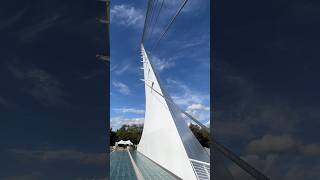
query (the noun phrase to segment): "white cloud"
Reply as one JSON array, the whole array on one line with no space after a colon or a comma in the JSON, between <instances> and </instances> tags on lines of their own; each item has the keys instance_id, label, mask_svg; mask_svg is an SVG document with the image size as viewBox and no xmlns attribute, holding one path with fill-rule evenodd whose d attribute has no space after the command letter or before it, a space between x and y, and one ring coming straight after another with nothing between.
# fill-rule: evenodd
<instances>
[{"instance_id":1,"label":"white cloud","mask_svg":"<svg viewBox=\"0 0 320 180\"><path fill-rule=\"evenodd\" d=\"M182 10L181 16L185 13L190 13L200 9L202 5L203 6L205 6L207 4L203 1L199 1L195 0L197 1L188 1ZM171 15L175 14L179 9L183 2L184 1L180 1L173 0L169 1L165 1L167 8L163 11L170 14Z\"/></svg>"},{"instance_id":2,"label":"white cloud","mask_svg":"<svg viewBox=\"0 0 320 180\"><path fill-rule=\"evenodd\" d=\"M116 70L118 68L118 64L115 64L115 66L112 62L111 64L110 71L112 72Z\"/></svg>"},{"instance_id":3,"label":"white cloud","mask_svg":"<svg viewBox=\"0 0 320 180\"><path fill-rule=\"evenodd\" d=\"M130 95L131 93L131 92L128 86L125 84L121 82L116 81L112 81L114 82L112 83L115 88L117 88L117 90L121 93L125 95Z\"/></svg>"},{"instance_id":4,"label":"white cloud","mask_svg":"<svg viewBox=\"0 0 320 180\"><path fill-rule=\"evenodd\" d=\"M142 10L129 5L123 4L119 5L115 5L111 8L110 12L111 18L111 23L113 23L125 26L127 27L142 28L144 23L144 15Z\"/></svg>"},{"instance_id":5,"label":"white cloud","mask_svg":"<svg viewBox=\"0 0 320 180\"><path fill-rule=\"evenodd\" d=\"M134 118L118 117L112 117L110 120L110 127L112 127L114 129L119 129L121 126L126 124L127 125L142 125L144 121L144 118L140 117L138 118Z\"/></svg>"},{"instance_id":6,"label":"white cloud","mask_svg":"<svg viewBox=\"0 0 320 180\"><path fill-rule=\"evenodd\" d=\"M135 75L141 72L140 68L135 65L131 63L132 61L128 59L124 59L120 61L122 62L111 63L110 71L111 71L112 76L129 76L129 74Z\"/></svg>"},{"instance_id":7,"label":"white cloud","mask_svg":"<svg viewBox=\"0 0 320 180\"><path fill-rule=\"evenodd\" d=\"M129 69L130 65L126 64L128 65L126 65L120 67L118 66L117 68L113 68L113 72L117 75L120 75L127 71Z\"/></svg>"},{"instance_id":8,"label":"white cloud","mask_svg":"<svg viewBox=\"0 0 320 180\"><path fill-rule=\"evenodd\" d=\"M208 124L210 121L210 107L203 105L206 104L209 100L209 95L205 94L199 93L190 89L187 85L183 84L182 82L171 79L167 79L166 78L168 87L173 90L172 93L172 98L175 103L181 107L179 108L186 110L186 112L190 114L204 124Z\"/></svg>"},{"instance_id":9,"label":"white cloud","mask_svg":"<svg viewBox=\"0 0 320 180\"><path fill-rule=\"evenodd\" d=\"M141 109L129 108L116 108L113 110L115 110L122 113L127 113L140 114L144 114L145 111Z\"/></svg>"},{"instance_id":10,"label":"white cloud","mask_svg":"<svg viewBox=\"0 0 320 180\"><path fill-rule=\"evenodd\" d=\"M198 104L192 104L186 108L188 109L186 110L192 111L201 110L205 111L209 111L210 109L210 108L201 104L197 103Z\"/></svg>"},{"instance_id":11,"label":"white cloud","mask_svg":"<svg viewBox=\"0 0 320 180\"><path fill-rule=\"evenodd\" d=\"M174 58L166 59L165 58L161 59L156 56L152 55L151 54L151 59L153 63L157 69L157 70L161 72L162 71L166 69L168 69L175 66L175 64L173 60L174 60Z\"/></svg>"},{"instance_id":12,"label":"white cloud","mask_svg":"<svg viewBox=\"0 0 320 180\"><path fill-rule=\"evenodd\" d=\"M206 125L209 125L210 123L210 115L209 110L210 112L210 107L204 105L199 103L194 103L190 105L187 108L186 112L190 114L194 117L201 121L202 122Z\"/></svg>"},{"instance_id":13,"label":"white cloud","mask_svg":"<svg viewBox=\"0 0 320 180\"><path fill-rule=\"evenodd\" d=\"M196 37L189 40L190 41L180 42L181 45L182 43L181 49L182 50L187 49L185 50L190 50L190 48L195 48L200 49L197 47L201 47L202 51L198 50L197 52L199 53L192 52L192 53L194 56L195 57L200 56L200 57L204 55L209 58L210 49L209 51L210 45L210 36L209 32L204 32L200 37L196 36ZM207 62L211 61L206 58L205 58ZM197 61L200 58L196 58Z\"/></svg>"},{"instance_id":14,"label":"white cloud","mask_svg":"<svg viewBox=\"0 0 320 180\"><path fill-rule=\"evenodd\" d=\"M167 78L169 79L166 79L168 87L173 89L176 90L172 92L172 97L175 103L179 105L188 107L189 106L195 103L198 104L204 104L204 102L209 100L209 94L204 94L193 91L186 85L179 81L171 79Z\"/></svg>"},{"instance_id":15,"label":"white cloud","mask_svg":"<svg viewBox=\"0 0 320 180\"><path fill-rule=\"evenodd\" d=\"M208 127L210 127L210 121L211 120L207 121L204 125Z\"/></svg>"}]
</instances>

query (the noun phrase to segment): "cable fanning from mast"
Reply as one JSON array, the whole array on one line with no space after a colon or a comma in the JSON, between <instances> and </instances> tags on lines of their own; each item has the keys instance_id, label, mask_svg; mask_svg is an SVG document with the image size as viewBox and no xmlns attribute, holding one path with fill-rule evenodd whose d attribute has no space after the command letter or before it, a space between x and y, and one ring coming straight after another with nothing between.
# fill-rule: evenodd
<instances>
[{"instance_id":1,"label":"cable fanning from mast","mask_svg":"<svg viewBox=\"0 0 320 180\"><path fill-rule=\"evenodd\" d=\"M158 12L156 16L155 22L153 28L152 26L150 37L152 37L153 32L156 25L161 11L164 4L164 0L162 0L161 5Z\"/></svg>"},{"instance_id":2,"label":"cable fanning from mast","mask_svg":"<svg viewBox=\"0 0 320 180\"><path fill-rule=\"evenodd\" d=\"M167 33L172 24L175 22L177 16L179 15L183 8L186 4L188 1L189 0L185 0L182 4L179 9L175 15L171 20L164 30L160 37L153 47L151 49L152 52L159 44L159 43L162 39Z\"/></svg>"},{"instance_id":3,"label":"cable fanning from mast","mask_svg":"<svg viewBox=\"0 0 320 180\"><path fill-rule=\"evenodd\" d=\"M146 32L147 24L149 23L147 23L149 18L147 17L149 17L151 2L153 0L148 0L147 10L146 13L144 25L142 37L141 42L142 44L144 41L144 40Z\"/></svg>"},{"instance_id":4,"label":"cable fanning from mast","mask_svg":"<svg viewBox=\"0 0 320 180\"><path fill-rule=\"evenodd\" d=\"M151 37L147 35L150 34L150 28L151 28L153 23L154 17L155 16L158 2L158 0L151 0L153 1L152 6L150 17L151 15L151 17L147 27L146 34L146 38Z\"/></svg>"},{"instance_id":5,"label":"cable fanning from mast","mask_svg":"<svg viewBox=\"0 0 320 180\"><path fill-rule=\"evenodd\" d=\"M150 8L148 16L149 16L148 19L146 26L145 39L149 38L148 37L148 35L150 31L150 27L152 26L153 18L153 17L155 13L155 8L157 1L158 0L151 0Z\"/></svg>"}]
</instances>

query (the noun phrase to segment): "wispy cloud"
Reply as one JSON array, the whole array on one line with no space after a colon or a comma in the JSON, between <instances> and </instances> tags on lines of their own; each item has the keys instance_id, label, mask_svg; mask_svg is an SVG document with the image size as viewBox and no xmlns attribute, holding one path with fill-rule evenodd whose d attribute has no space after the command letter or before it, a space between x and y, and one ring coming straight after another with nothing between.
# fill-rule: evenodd
<instances>
[{"instance_id":1,"label":"wispy cloud","mask_svg":"<svg viewBox=\"0 0 320 180\"><path fill-rule=\"evenodd\" d=\"M125 113L140 114L144 114L145 111L141 109L129 108L114 108L114 110L119 112L121 113Z\"/></svg>"},{"instance_id":2,"label":"wispy cloud","mask_svg":"<svg viewBox=\"0 0 320 180\"><path fill-rule=\"evenodd\" d=\"M144 118L143 117L133 118L129 118L121 116L119 117L112 117L110 120L110 126L114 129L119 129L121 126L126 124L127 125L142 125L144 121Z\"/></svg>"},{"instance_id":3,"label":"wispy cloud","mask_svg":"<svg viewBox=\"0 0 320 180\"><path fill-rule=\"evenodd\" d=\"M195 103L188 106L186 112L190 114L194 117L196 118L206 125L210 125L210 107L199 103Z\"/></svg>"},{"instance_id":4,"label":"wispy cloud","mask_svg":"<svg viewBox=\"0 0 320 180\"><path fill-rule=\"evenodd\" d=\"M165 59L165 58L160 59L160 58L154 55L151 55L151 60L155 66L158 71L162 71L173 67L175 66L174 58Z\"/></svg>"},{"instance_id":5,"label":"wispy cloud","mask_svg":"<svg viewBox=\"0 0 320 180\"><path fill-rule=\"evenodd\" d=\"M113 83L113 85L116 89L116 90L125 95L130 95L131 93L131 92L128 86L125 84L121 82L115 81L113 81L112 85Z\"/></svg>"},{"instance_id":6,"label":"wispy cloud","mask_svg":"<svg viewBox=\"0 0 320 180\"><path fill-rule=\"evenodd\" d=\"M110 11L111 19L111 23L117 24L128 27L141 28L143 27L144 20L144 16L143 11L127 4L123 4L119 5L116 5L112 6Z\"/></svg>"},{"instance_id":7,"label":"wispy cloud","mask_svg":"<svg viewBox=\"0 0 320 180\"><path fill-rule=\"evenodd\" d=\"M200 47L202 48L197 48L197 51L200 51L202 53L204 52L199 50L204 49L209 49L210 45L210 41L209 32L208 33L204 33L200 36L195 37L187 40L183 39L182 41L177 41L173 40L172 43L176 46L180 45L179 48L179 50L190 50L192 48ZM188 52L191 53L195 53L193 52Z\"/></svg>"},{"instance_id":8,"label":"wispy cloud","mask_svg":"<svg viewBox=\"0 0 320 180\"><path fill-rule=\"evenodd\" d=\"M205 2L201 1L188 1L182 10L183 13L191 13L195 11L200 10L198 9L206 5ZM182 4L184 0L182 1L178 1L172 0L174 1L165 1L166 5L167 5L169 10L166 11L176 12Z\"/></svg>"},{"instance_id":9,"label":"wispy cloud","mask_svg":"<svg viewBox=\"0 0 320 180\"><path fill-rule=\"evenodd\" d=\"M121 75L127 72L129 72L130 68L131 65L129 64L124 64L126 65L120 64L114 64L116 65L112 65L110 69L110 70L112 73L113 74L117 75Z\"/></svg>"},{"instance_id":10,"label":"wispy cloud","mask_svg":"<svg viewBox=\"0 0 320 180\"><path fill-rule=\"evenodd\" d=\"M36 67L26 67L9 65L8 70L19 80L28 82L31 86L27 87L24 88L26 92L36 99L38 102L46 106L52 106L52 105L56 106L60 105L64 106L68 106L68 104L65 99L66 94L65 93L62 88L62 86L61 82L52 75L46 71L42 69L40 69Z\"/></svg>"},{"instance_id":11,"label":"wispy cloud","mask_svg":"<svg viewBox=\"0 0 320 180\"><path fill-rule=\"evenodd\" d=\"M164 1L164 3L163 8L162 8L158 19L156 24L155 24L154 20L151 25L149 23L149 27L152 27L154 30L152 36L150 32L149 31L147 38L150 34L150 38L159 38L160 35L171 20L175 15L183 3L183 1L180 1L172 0L170 1ZM188 1L182 10L178 17L178 19L182 18L188 14L193 13L193 15L198 14L203 11L205 10L203 9L208 7L208 2L202 1ZM161 5L162 1L159 1L154 8L156 9L156 13L158 13ZM176 28L176 26L172 26L172 28ZM183 44L178 44L181 45Z\"/></svg>"},{"instance_id":12,"label":"wispy cloud","mask_svg":"<svg viewBox=\"0 0 320 180\"><path fill-rule=\"evenodd\" d=\"M210 94L204 94L191 90L191 88L187 86L187 85L180 81L169 78L166 79L166 80L168 88L175 89L175 92L180 92L175 94L173 90L172 96L173 100L179 105L188 107L189 106L193 104L203 104L204 101L208 101L210 96L208 95Z\"/></svg>"},{"instance_id":13,"label":"wispy cloud","mask_svg":"<svg viewBox=\"0 0 320 180\"><path fill-rule=\"evenodd\" d=\"M209 124L207 123L210 122L210 107L205 105L204 104L208 103L209 99L209 95L207 94L200 93L196 91L191 90L189 87L180 81L175 80L168 78L166 81L169 89L172 89L172 97L174 102L187 112L194 116L196 118L201 122L205 124Z\"/></svg>"},{"instance_id":14,"label":"wispy cloud","mask_svg":"<svg viewBox=\"0 0 320 180\"><path fill-rule=\"evenodd\" d=\"M201 110L205 111L209 111L210 109L210 108L201 104L190 104L192 105L188 106L187 110L192 112L193 111Z\"/></svg>"}]
</instances>

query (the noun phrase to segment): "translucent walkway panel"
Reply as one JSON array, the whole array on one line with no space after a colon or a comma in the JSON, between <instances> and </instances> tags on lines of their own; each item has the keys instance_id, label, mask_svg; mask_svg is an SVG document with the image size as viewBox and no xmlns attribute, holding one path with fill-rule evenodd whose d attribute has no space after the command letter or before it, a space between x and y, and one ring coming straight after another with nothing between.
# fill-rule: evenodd
<instances>
[{"instance_id":1,"label":"translucent walkway panel","mask_svg":"<svg viewBox=\"0 0 320 180\"><path fill-rule=\"evenodd\" d=\"M129 155L127 151L115 151L110 154L110 179L113 180L137 180L136 175L133 168Z\"/></svg>"},{"instance_id":2,"label":"translucent walkway panel","mask_svg":"<svg viewBox=\"0 0 320 180\"><path fill-rule=\"evenodd\" d=\"M155 163L151 161L151 160L147 158L142 154L137 151L131 151L132 156L141 173L146 180L178 180L174 176L159 166Z\"/></svg>"}]
</instances>

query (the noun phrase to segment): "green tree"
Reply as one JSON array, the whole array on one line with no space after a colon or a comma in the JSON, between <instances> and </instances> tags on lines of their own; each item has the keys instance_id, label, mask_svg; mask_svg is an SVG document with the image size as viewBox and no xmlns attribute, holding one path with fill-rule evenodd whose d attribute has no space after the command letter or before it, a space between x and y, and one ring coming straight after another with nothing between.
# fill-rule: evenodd
<instances>
[{"instance_id":1,"label":"green tree","mask_svg":"<svg viewBox=\"0 0 320 180\"><path fill-rule=\"evenodd\" d=\"M124 125L116 131L116 141L123 140L130 140L132 143L137 144L138 144L141 138L143 127L142 125Z\"/></svg>"},{"instance_id":2,"label":"green tree","mask_svg":"<svg viewBox=\"0 0 320 180\"><path fill-rule=\"evenodd\" d=\"M210 143L210 136L209 132L208 132L204 129L203 129L199 126L191 123L189 126L190 129L198 140L203 147L208 147L209 149Z\"/></svg>"},{"instance_id":3,"label":"green tree","mask_svg":"<svg viewBox=\"0 0 320 180\"><path fill-rule=\"evenodd\" d=\"M116 141L116 132L113 131L111 127L109 133L110 131L110 146L114 146Z\"/></svg>"},{"instance_id":4,"label":"green tree","mask_svg":"<svg viewBox=\"0 0 320 180\"><path fill-rule=\"evenodd\" d=\"M110 144L113 145L114 145L116 141L125 140L130 140L132 143L137 144L138 144L141 138L143 127L142 125L124 125L115 132L110 129ZM190 127L190 129L194 135L198 140L203 147L209 147L210 145L210 136L209 132L208 132L200 127L200 126L194 124L190 124L189 129Z\"/></svg>"}]
</instances>

